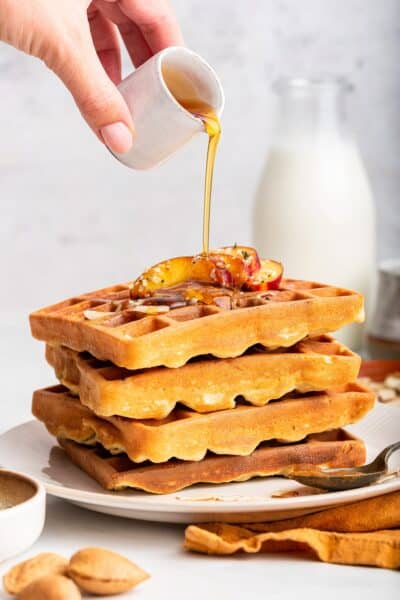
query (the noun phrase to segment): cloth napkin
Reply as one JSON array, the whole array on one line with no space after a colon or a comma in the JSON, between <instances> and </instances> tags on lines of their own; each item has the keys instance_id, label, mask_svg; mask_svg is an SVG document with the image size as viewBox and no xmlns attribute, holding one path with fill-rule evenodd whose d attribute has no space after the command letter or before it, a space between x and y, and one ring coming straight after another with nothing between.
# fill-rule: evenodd
<instances>
[{"instance_id":1,"label":"cloth napkin","mask_svg":"<svg viewBox=\"0 0 400 600\"><path fill-rule=\"evenodd\" d=\"M300 551L310 552L324 562L353 565L366 565L392 569L400 569L400 491L346 505L328 509L314 514L279 521L236 525L224 523L201 524L187 526L185 533L185 549L209 554L224 555L240 552L253 553L259 552Z\"/></svg>"}]
</instances>

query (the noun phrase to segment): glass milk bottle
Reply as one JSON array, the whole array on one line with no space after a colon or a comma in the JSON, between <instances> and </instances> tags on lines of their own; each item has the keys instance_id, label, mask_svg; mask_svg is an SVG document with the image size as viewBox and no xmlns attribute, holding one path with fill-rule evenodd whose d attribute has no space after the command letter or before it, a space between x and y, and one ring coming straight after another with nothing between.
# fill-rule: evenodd
<instances>
[{"instance_id":1,"label":"glass milk bottle","mask_svg":"<svg viewBox=\"0 0 400 600\"><path fill-rule=\"evenodd\" d=\"M281 79L273 85L278 97L278 113L275 133L256 197L254 213L254 244L262 256L283 261L287 277L323 282L356 290L365 295L367 310L373 296L372 281L375 270L375 218L373 201L369 183L357 146L346 125L345 112L347 95L351 88L345 80L328 78L319 80ZM359 325L350 325L336 336L355 350L361 346L363 328Z\"/></svg>"}]
</instances>

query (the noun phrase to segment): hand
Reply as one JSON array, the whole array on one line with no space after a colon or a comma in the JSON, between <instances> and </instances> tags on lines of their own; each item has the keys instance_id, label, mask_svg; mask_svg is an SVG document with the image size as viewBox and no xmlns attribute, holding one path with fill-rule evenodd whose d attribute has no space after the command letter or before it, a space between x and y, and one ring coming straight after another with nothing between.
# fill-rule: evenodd
<instances>
[{"instance_id":1,"label":"hand","mask_svg":"<svg viewBox=\"0 0 400 600\"><path fill-rule=\"evenodd\" d=\"M167 46L184 44L179 27L167 0L0 0L0 39L27 53L42 59L59 77L70 91L84 118L99 138L114 152L127 152L131 147L134 127L128 108L116 85L121 81L121 64L118 29L135 66L139 66L152 55Z\"/></svg>"}]
</instances>

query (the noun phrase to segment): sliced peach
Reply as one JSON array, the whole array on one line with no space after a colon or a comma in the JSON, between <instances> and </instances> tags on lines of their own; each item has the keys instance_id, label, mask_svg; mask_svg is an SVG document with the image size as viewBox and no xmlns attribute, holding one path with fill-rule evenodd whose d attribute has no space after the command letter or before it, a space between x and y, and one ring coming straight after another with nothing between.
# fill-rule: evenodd
<instances>
[{"instance_id":1,"label":"sliced peach","mask_svg":"<svg viewBox=\"0 0 400 600\"><path fill-rule=\"evenodd\" d=\"M241 287L248 277L244 270L243 263L240 259L210 254L206 256L190 257L180 257L164 261L150 268L134 282L130 295L134 298L141 298L151 295L158 290L175 286L188 281L195 281L217 285L221 287Z\"/></svg>"},{"instance_id":2,"label":"sliced peach","mask_svg":"<svg viewBox=\"0 0 400 600\"><path fill-rule=\"evenodd\" d=\"M260 270L247 280L244 286L248 291L261 291L271 289L277 289L281 281L283 274L283 267L281 263L271 260L261 260L261 266Z\"/></svg>"},{"instance_id":3,"label":"sliced peach","mask_svg":"<svg viewBox=\"0 0 400 600\"><path fill-rule=\"evenodd\" d=\"M224 247L212 252L215 255L222 254L230 256L236 259L237 257L243 263L245 271L250 275L254 274L254 273L260 269L261 263L260 259L257 252L254 248L245 246L236 246Z\"/></svg>"},{"instance_id":4,"label":"sliced peach","mask_svg":"<svg viewBox=\"0 0 400 600\"><path fill-rule=\"evenodd\" d=\"M185 256L187 257L179 257L163 261L149 268L139 277L134 282L131 291L131 297L136 298L142 298L150 295L160 289L174 286L193 277L194 266L193 257ZM197 274L201 276L200 269L203 266L199 264L195 266ZM204 272L204 278L208 273Z\"/></svg>"}]
</instances>

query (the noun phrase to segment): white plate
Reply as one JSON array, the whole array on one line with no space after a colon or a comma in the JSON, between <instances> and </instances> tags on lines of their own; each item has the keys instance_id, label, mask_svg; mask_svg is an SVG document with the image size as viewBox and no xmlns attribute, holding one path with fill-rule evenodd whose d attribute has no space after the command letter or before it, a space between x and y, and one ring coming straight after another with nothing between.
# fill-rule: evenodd
<instances>
[{"instance_id":1,"label":"white plate","mask_svg":"<svg viewBox=\"0 0 400 600\"><path fill-rule=\"evenodd\" d=\"M386 482L360 489L298 497L273 498L271 494L299 488L299 484L277 477L253 480L248 482L219 485L197 485L177 493L166 495L153 495L138 491L106 492L88 476L69 461L61 449L56 446L53 439L39 422L31 421L11 429L0 437L0 463L8 468L24 472L41 481L49 494L67 500L94 511L131 518L174 523L187 523L217 520L226 520L230 522L247 522L277 519L315 512L329 506L344 504L400 489L400 476ZM365 440L369 460L387 445L400 440L400 406L377 405L373 411L359 423L346 429ZM400 451L391 458L390 467L400 468Z\"/></svg>"}]
</instances>

